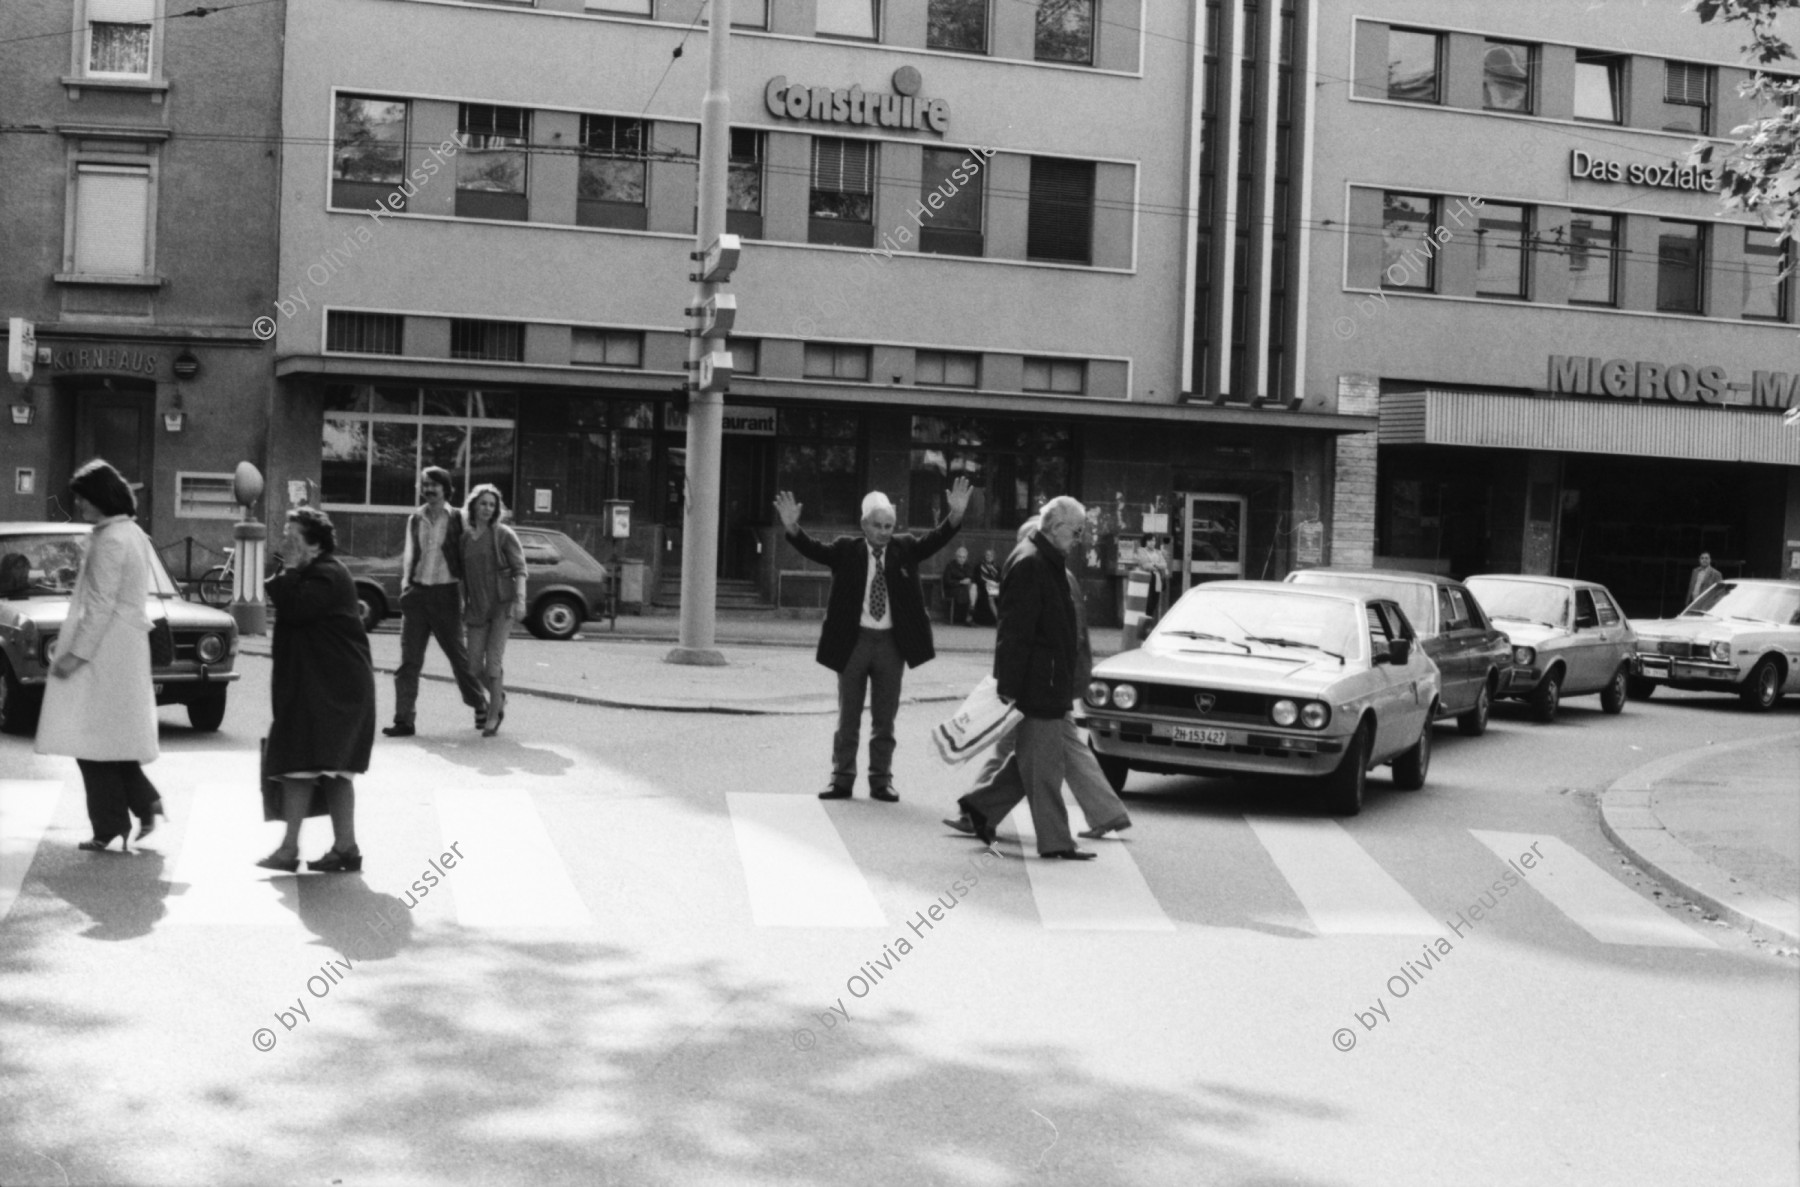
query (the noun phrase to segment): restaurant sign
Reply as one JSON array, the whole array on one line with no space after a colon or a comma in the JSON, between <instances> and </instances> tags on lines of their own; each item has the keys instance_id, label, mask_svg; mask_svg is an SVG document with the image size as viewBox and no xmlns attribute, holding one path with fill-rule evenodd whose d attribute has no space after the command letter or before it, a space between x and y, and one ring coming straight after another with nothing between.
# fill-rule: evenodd
<instances>
[{"instance_id":1,"label":"restaurant sign","mask_svg":"<svg viewBox=\"0 0 1800 1187\"><path fill-rule=\"evenodd\" d=\"M1553 355L1549 357L1547 391L1552 395L1577 395L1771 409L1800 408L1800 375L1775 371L1753 371L1748 382L1732 381L1725 369L1716 365L1696 366L1684 363L1669 365L1644 361Z\"/></svg>"},{"instance_id":2,"label":"restaurant sign","mask_svg":"<svg viewBox=\"0 0 1800 1187\"><path fill-rule=\"evenodd\" d=\"M949 127L949 107L946 100L919 98L922 81L918 69L907 65L895 71L892 81L895 93L865 92L859 84L842 90L790 82L784 74L770 79L765 88L765 103L769 112L778 118L946 133Z\"/></svg>"}]
</instances>

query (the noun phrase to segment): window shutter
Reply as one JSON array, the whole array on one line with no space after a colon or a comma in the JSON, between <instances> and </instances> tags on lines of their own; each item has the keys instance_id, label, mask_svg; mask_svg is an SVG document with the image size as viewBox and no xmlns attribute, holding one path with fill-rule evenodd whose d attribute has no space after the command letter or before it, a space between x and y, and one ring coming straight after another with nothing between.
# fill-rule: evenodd
<instances>
[{"instance_id":1,"label":"window shutter","mask_svg":"<svg viewBox=\"0 0 1800 1187\"><path fill-rule=\"evenodd\" d=\"M812 189L817 191L862 194L872 193L873 161L873 146L866 142L829 138L814 138Z\"/></svg>"},{"instance_id":2,"label":"window shutter","mask_svg":"<svg viewBox=\"0 0 1800 1187\"><path fill-rule=\"evenodd\" d=\"M1033 157L1031 163L1027 258L1087 263L1091 258L1091 248L1095 167L1093 163Z\"/></svg>"},{"instance_id":3,"label":"window shutter","mask_svg":"<svg viewBox=\"0 0 1800 1187\"><path fill-rule=\"evenodd\" d=\"M86 16L89 23L151 23L154 18L154 0L87 0Z\"/></svg>"},{"instance_id":4,"label":"window shutter","mask_svg":"<svg viewBox=\"0 0 1800 1187\"><path fill-rule=\"evenodd\" d=\"M78 166L75 259L77 273L132 276L142 275L146 269L147 233L148 169L124 166L84 165Z\"/></svg>"},{"instance_id":5,"label":"window shutter","mask_svg":"<svg viewBox=\"0 0 1800 1187\"><path fill-rule=\"evenodd\" d=\"M1709 98L1709 68L1703 65L1671 61L1666 63L1665 86L1665 102L1699 106L1706 106Z\"/></svg>"}]
</instances>

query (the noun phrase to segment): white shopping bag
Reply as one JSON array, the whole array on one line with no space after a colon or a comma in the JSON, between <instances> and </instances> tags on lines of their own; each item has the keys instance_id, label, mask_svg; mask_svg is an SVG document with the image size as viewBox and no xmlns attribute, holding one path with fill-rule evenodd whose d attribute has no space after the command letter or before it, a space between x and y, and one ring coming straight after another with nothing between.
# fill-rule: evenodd
<instances>
[{"instance_id":1,"label":"white shopping bag","mask_svg":"<svg viewBox=\"0 0 1800 1187\"><path fill-rule=\"evenodd\" d=\"M1003 702L998 694L996 680L991 675L983 678L953 715L933 729L932 738L940 759L955 766L996 744L1019 724L1023 715L1019 710Z\"/></svg>"}]
</instances>

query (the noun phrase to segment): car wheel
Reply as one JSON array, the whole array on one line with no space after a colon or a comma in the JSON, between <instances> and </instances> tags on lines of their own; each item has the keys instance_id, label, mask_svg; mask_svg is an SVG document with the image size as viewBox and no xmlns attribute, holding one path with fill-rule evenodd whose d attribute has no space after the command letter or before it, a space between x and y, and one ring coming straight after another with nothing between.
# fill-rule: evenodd
<instances>
[{"instance_id":1,"label":"car wheel","mask_svg":"<svg viewBox=\"0 0 1800 1187\"><path fill-rule=\"evenodd\" d=\"M1391 767L1394 785L1400 790L1409 791L1419 790L1425 785L1430 766L1433 730L1433 723L1439 707L1434 703L1431 713L1427 714L1418 740L1414 746L1393 760Z\"/></svg>"},{"instance_id":2,"label":"car wheel","mask_svg":"<svg viewBox=\"0 0 1800 1187\"><path fill-rule=\"evenodd\" d=\"M218 608L224 608L230 605L233 595L233 576L222 566L214 566L203 574L197 584L200 599L204 604Z\"/></svg>"},{"instance_id":3,"label":"car wheel","mask_svg":"<svg viewBox=\"0 0 1800 1187\"><path fill-rule=\"evenodd\" d=\"M1561 670L1553 670L1547 674L1537 688L1530 694L1529 702L1536 720L1541 723L1552 723L1556 717L1560 702L1560 687L1562 676Z\"/></svg>"},{"instance_id":4,"label":"car wheel","mask_svg":"<svg viewBox=\"0 0 1800 1187\"><path fill-rule=\"evenodd\" d=\"M220 728L226 711L227 694L223 691L190 701L187 705L187 713L191 727L197 732L215 732Z\"/></svg>"},{"instance_id":5,"label":"car wheel","mask_svg":"<svg viewBox=\"0 0 1800 1187\"><path fill-rule=\"evenodd\" d=\"M533 617L537 625L532 633L541 638L557 640L566 640L575 636L583 620L583 614L580 605L565 595L553 595L541 601Z\"/></svg>"},{"instance_id":6,"label":"car wheel","mask_svg":"<svg viewBox=\"0 0 1800 1187\"><path fill-rule=\"evenodd\" d=\"M35 731L43 696L41 688L29 688L19 681L5 656L0 655L0 732L28 735Z\"/></svg>"},{"instance_id":7,"label":"car wheel","mask_svg":"<svg viewBox=\"0 0 1800 1187\"><path fill-rule=\"evenodd\" d=\"M1626 668L1621 666L1601 693L1600 700L1603 711L1610 715L1616 715L1622 712L1628 697L1627 682L1629 678Z\"/></svg>"},{"instance_id":8,"label":"car wheel","mask_svg":"<svg viewBox=\"0 0 1800 1187\"><path fill-rule=\"evenodd\" d=\"M1458 716L1457 721L1459 732L1465 736L1476 737L1483 735L1487 728L1491 707L1491 695L1490 682L1484 681L1479 690L1475 704L1470 710Z\"/></svg>"},{"instance_id":9,"label":"car wheel","mask_svg":"<svg viewBox=\"0 0 1800 1187\"><path fill-rule=\"evenodd\" d=\"M1781 698L1781 674L1774 657L1764 657L1755 667L1743 686L1740 696L1743 705L1753 711L1761 712L1771 710Z\"/></svg>"},{"instance_id":10,"label":"car wheel","mask_svg":"<svg viewBox=\"0 0 1800 1187\"><path fill-rule=\"evenodd\" d=\"M1109 785L1115 793L1122 793L1130 771L1130 766L1126 759L1093 751L1090 742L1090 749Z\"/></svg>"},{"instance_id":11,"label":"car wheel","mask_svg":"<svg viewBox=\"0 0 1800 1187\"><path fill-rule=\"evenodd\" d=\"M372 632L387 616L386 602L382 596L371 592L367 589L359 586L357 592L359 611L365 633Z\"/></svg>"},{"instance_id":12,"label":"car wheel","mask_svg":"<svg viewBox=\"0 0 1800 1187\"><path fill-rule=\"evenodd\" d=\"M1655 693L1658 683L1646 677L1628 675L1626 679L1626 692L1629 698L1636 700L1649 700Z\"/></svg>"},{"instance_id":13,"label":"car wheel","mask_svg":"<svg viewBox=\"0 0 1800 1187\"><path fill-rule=\"evenodd\" d=\"M1339 767L1320 782L1326 809L1336 815L1353 816L1360 812L1363 801L1372 736L1370 724L1366 721L1360 725L1350 741Z\"/></svg>"}]
</instances>

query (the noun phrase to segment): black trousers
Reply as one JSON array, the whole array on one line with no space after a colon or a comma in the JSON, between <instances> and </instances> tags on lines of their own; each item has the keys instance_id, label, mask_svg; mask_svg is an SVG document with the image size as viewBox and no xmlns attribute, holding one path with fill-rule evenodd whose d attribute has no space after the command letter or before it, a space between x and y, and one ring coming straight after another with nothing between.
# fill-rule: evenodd
<instances>
[{"instance_id":1,"label":"black trousers","mask_svg":"<svg viewBox=\"0 0 1800 1187\"><path fill-rule=\"evenodd\" d=\"M832 786L849 789L855 782L864 703L868 700L871 717L868 772L870 788L892 787L892 758L896 744L894 731L905 665L889 630L862 629L850 659L839 676L839 719L833 742Z\"/></svg>"},{"instance_id":2,"label":"black trousers","mask_svg":"<svg viewBox=\"0 0 1800 1187\"><path fill-rule=\"evenodd\" d=\"M395 723L414 725L420 676L429 640L435 638L443 652L466 705L485 712L487 692L472 675L466 651L460 585L454 582L436 585L414 584L401 599L402 617L401 663L395 674L396 702Z\"/></svg>"},{"instance_id":3,"label":"black trousers","mask_svg":"<svg viewBox=\"0 0 1800 1187\"><path fill-rule=\"evenodd\" d=\"M89 817L95 838L129 836L132 813L142 820L149 819L161 798L136 761L106 761L78 759L77 763L83 777Z\"/></svg>"}]
</instances>

